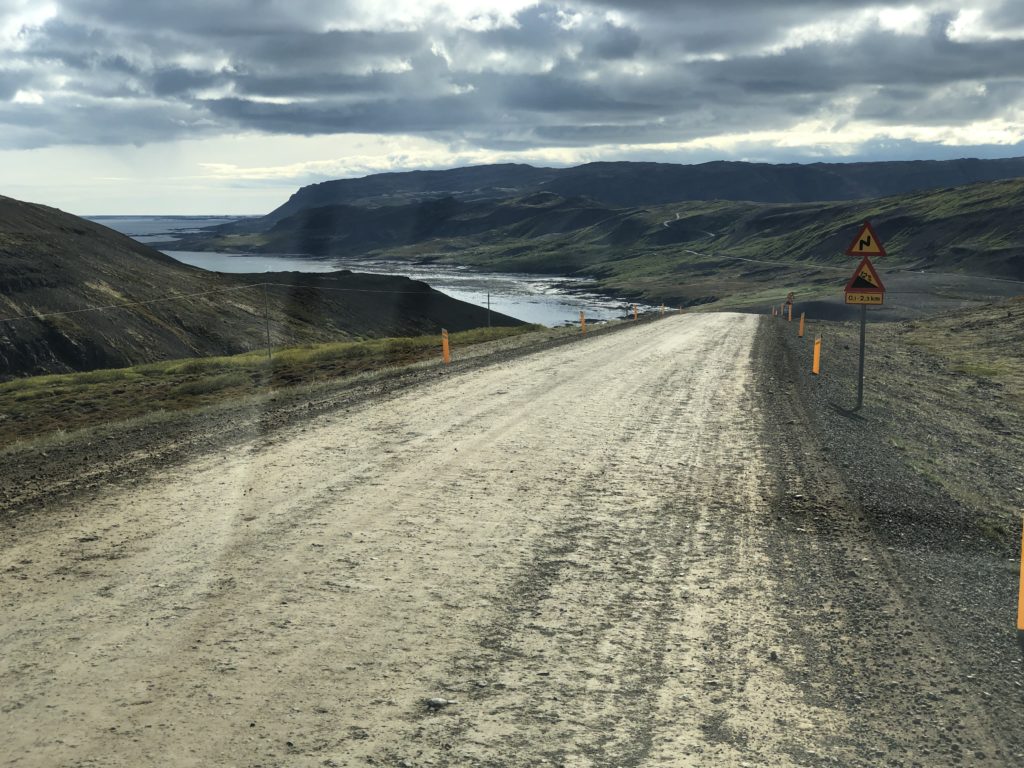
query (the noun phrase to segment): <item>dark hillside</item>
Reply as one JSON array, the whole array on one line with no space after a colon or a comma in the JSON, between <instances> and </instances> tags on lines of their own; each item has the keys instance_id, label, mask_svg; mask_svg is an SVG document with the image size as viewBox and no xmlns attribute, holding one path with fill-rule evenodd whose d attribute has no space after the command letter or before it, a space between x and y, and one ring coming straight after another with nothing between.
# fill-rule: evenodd
<instances>
[{"instance_id":1,"label":"dark hillside","mask_svg":"<svg viewBox=\"0 0 1024 768\"><path fill-rule=\"evenodd\" d=\"M881 267L921 275L902 289L935 298L949 297L950 288L919 273L949 273L970 278L1024 281L1024 179L1011 179L863 200L787 204L725 201L684 201L658 206L615 208L584 197L565 198L546 190L515 199L465 201L451 196L407 205L370 208L338 206L301 212L280 222L268 233L197 238L182 248L372 257L455 263L496 270L594 277L594 287L622 297L675 304L759 305L770 300L782 279L804 292L804 299L836 295L836 272L848 269L843 252L864 219L870 219L890 254ZM989 300L1005 292L982 290Z\"/></svg>"},{"instance_id":2,"label":"dark hillside","mask_svg":"<svg viewBox=\"0 0 1024 768\"><path fill-rule=\"evenodd\" d=\"M500 240L523 237L532 238L565 233L592 226L615 216L617 212L590 200L581 198L567 199L548 193L537 193L526 198L503 201L465 201L450 197L422 201L410 204L369 208L347 205L328 206L303 210L276 223L262 238L258 245L247 240L246 247L264 252L343 256L359 255L376 250L394 248L432 240L473 238L487 240Z\"/></svg>"},{"instance_id":3,"label":"dark hillside","mask_svg":"<svg viewBox=\"0 0 1024 768\"><path fill-rule=\"evenodd\" d=\"M345 204L362 206L391 205L414 202L418 199L452 195L467 199L496 199L518 196L523 191L537 188L548 182L555 169L539 168L521 164L496 164L435 171L417 171L374 174L366 177L328 181L301 188L284 204L263 219L260 225L261 229L306 208Z\"/></svg>"},{"instance_id":4,"label":"dark hillside","mask_svg":"<svg viewBox=\"0 0 1024 768\"><path fill-rule=\"evenodd\" d=\"M455 331L486 325L486 310L459 302L407 278L339 272L322 274L288 273L231 276L186 266L117 232L50 208L0 197L0 379L29 374L96 369L173 358L237 353L266 345L267 316L273 345L436 332L443 326ZM515 319L498 316L497 324L517 324Z\"/></svg>"},{"instance_id":5,"label":"dark hillside","mask_svg":"<svg viewBox=\"0 0 1024 768\"><path fill-rule=\"evenodd\" d=\"M713 242L714 252L748 256L768 254L770 258L828 261L845 249L858 222L871 219L890 256L888 261L910 269L941 270L1024 280L1024 180L1008 180L891 197L878 200L835 203L818 206L759 206L736 212L732 224L719 230L719 236Z\"/></svg>"},{"instance_id":6,"label":"dark hillside","mask_svg":"<svg viewBox=\"0 0 1024 768\"><path fill-rule=\"evenodd\" d=\"M793 203L871 198L1024 176L1024 158L983 160L970 158L944 161L897 161L856 163L775 164L719 161L693 165L638 162L598 162L560 169L513 164L478 166L445 170L375 174L361 178L329 181L300 188L286 203L264 217L226 227L224 231L241 232L262 231L303 209L337 205L371 206L405 204L427 198L450 196L467 200L518 198L536 191L550 191L567 198L585 196L607 206L626 207L657 205L686 200L718 200Z\"/></svg>"},{"instance_id":7,"label":"dark hillside","mask_svg":"<svg viewBox=\"0 0 1024 768\"><path fill-rule=\"evenodd\" d=\"M188 247L321 255L440 259L498 270L583 273L606 279L614 277L683 280L696 254L773 261L807 262L808 266L833 261L844 251L858 224L869 217L892 254L890 261L905 268L955 271L1002 278L1024 279L1024 179L983 183L877 199L822 203L770 204L722 201L686 201L657 207L613 208L583 197L565 198L547 191L512 200L465 201L449 197L405 205L370 208L335 206L306 210L281 221L265 234L188 242ZM603 285L634 296L632 287L617 281ZM739 262L719 261L719 272Z\"/></svg>"}]
</instances>

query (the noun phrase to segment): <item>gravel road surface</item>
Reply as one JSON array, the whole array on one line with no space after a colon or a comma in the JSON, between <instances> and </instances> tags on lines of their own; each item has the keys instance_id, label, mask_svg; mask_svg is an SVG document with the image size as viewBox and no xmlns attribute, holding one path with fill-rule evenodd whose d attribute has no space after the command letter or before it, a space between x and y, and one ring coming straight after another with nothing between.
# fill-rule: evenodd
<instances>
[{"instance_id":1,"label":"gravel road surface","mask_svg":"<svg viewBox=\"0 0 1024 768\"><path fill-rule=\"evenodd\" d=\"M982 687L964 681L964 653L928 630L935 617L922 611L816 444L787 387L763 372L754 347L760 320L746 314L682 315L433 380L271 433L244 446L149 472L141 481L24 516L0 532L0 765L29 766L734 766L1014 765L1023 763L1016 723L993 717Z\"/></svg>"}]
</instances>

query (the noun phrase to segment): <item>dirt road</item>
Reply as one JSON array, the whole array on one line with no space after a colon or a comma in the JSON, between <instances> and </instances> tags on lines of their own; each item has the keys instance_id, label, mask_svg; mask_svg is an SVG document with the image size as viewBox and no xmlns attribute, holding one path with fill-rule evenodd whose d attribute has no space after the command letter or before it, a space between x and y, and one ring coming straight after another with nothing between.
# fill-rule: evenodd
<instances>
[{"instance_id":1,"label":"dirt road","mask_svg":"<svg viewBox=\"0 0 1024 768\"><path fill-rule=\"evenodd\" d=\"M963 659L936 641L832 472L813 452L777 432L780 417L793 435L801 429L799 412L767 414L762 402L777 385L758 375L752 352L758 319L744 314L676 317L468 372L322 417L228 455L210 454L94 500L35 515L0 533L0 764L12 766L625 766L1010 765L1023 759L988 712L984 692L963 681Z\"/></svg>"}]
</instances>

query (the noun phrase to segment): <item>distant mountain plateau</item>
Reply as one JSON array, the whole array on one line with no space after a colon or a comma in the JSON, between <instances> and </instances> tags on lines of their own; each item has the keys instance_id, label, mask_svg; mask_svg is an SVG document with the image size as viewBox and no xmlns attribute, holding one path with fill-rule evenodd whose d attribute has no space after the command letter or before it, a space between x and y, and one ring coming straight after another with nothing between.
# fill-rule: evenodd
<instances>
[{"instance_id":1,"label":"distant mountain plateau","mask_svg":"<svg viewBox=\"0 0 1024 768\"><path fill-rule=\"evenodd\" d=\"M493 271L521 271L594 277L596 289L645 301L690 304L722 302L750 292L752 283L793 279L804 287L830 284L828 270L843 263L842 253L862 221L871 219L890 252L887 268L940 271L1024 281L1024 158L1015 159L796 165L718 163L690 166L644 163L594 163L564 170L515 165L495 165L440 171L379 174L360 179L332 181L303 188L268 215L210 229L173 247L186 249L432 261L470 265Z\"/></svg>"}]
</instances>

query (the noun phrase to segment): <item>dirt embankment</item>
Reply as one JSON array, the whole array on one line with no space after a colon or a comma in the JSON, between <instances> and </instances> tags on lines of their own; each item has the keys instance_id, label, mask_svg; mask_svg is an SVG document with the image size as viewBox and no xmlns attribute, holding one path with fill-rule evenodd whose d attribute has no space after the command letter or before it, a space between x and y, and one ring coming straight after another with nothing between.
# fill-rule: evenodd
<instances>
[{"instance_id":1,"label":"dirt embankment","mask_svg":"<svg viewBox=\"0 0 1024 768\"><path fill-rule=\"evenodd\" d=\"M752 316L711 314L675 317L485 366L435 375L416 386L318 410L231 452L209 451L121 486L107 484L42 512L23 515L1 533L0 733L9 765L154 765L443 766L1006 765L1024 761L1020 665L978 663L970 631L950 630L932 602L948 592L944 575L967 568L993 586L1006 560L987 548L889 537L831 454L778 329ZM904 565L925 556L933 582L908 581Z\"/></svg>"}]
</instances>

